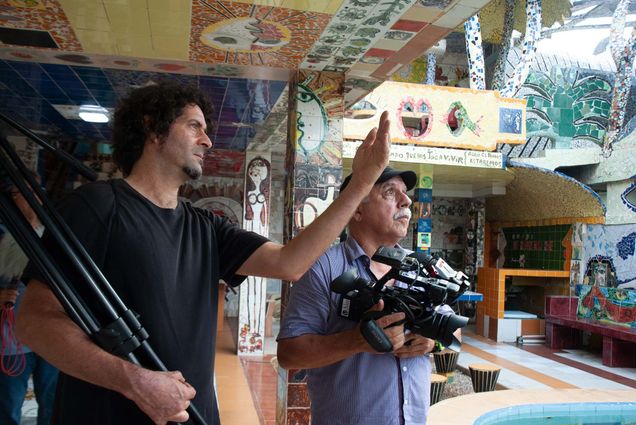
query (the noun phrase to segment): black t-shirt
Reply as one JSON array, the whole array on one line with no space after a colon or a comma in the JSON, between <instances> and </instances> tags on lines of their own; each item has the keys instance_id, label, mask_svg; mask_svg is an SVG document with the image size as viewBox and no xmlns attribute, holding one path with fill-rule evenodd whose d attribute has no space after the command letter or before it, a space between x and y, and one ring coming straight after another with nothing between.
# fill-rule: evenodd
<instances>
[{"instance_id":1,"label":"black t-shirt","mask_svg":"<svg viewBox=\"0 0 636 425\"><path fill-rule=\"evenodd\" d=\"M213 383L216 326L219 277L234 286L244 281L244 276L234 276L235 271L267 239L257 234L238 228L225 219L181 201L175 210L159 208L130 187L124 180L86 184L66 198L60 209L62 215L127 307L139 314L141 323L150 335L148 342L169 370L180 370L197 392L194 404L210 425L219 422ZM56 399L54 423L68 425L105 424L143 424L151 422L133 403L119 394L61 374ZM94 299L73 273L69 272L68 276L80 294L88 300ZM29 267L29 277L44 280L34 267ZM92 308L100 319L105 316L92 300ZM55 246L48 231L44 237L45 245ZM61 256L58 260L67 270L69 262Z\"/></svg>"}]
</instances>

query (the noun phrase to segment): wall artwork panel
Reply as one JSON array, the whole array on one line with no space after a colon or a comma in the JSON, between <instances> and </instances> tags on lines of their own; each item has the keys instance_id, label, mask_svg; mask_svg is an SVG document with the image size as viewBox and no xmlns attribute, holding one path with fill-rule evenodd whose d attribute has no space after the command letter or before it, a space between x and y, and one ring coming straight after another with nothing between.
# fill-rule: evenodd
<instances>
[{"instance_id":1,"label":"wall artwork panel","mask_svg":"<svg viewBox=\"0 0 636 425\"><path fill-rule=\"evenodd\" d=\"M267 237L269 233L271 190L271 167L270 158L260 154L247 153L246 164L243 228ZM255 276L248 276L245 283L239 287L239 301L238 354L247 354L262 355L263 351L265 323L266 289L266 278Z\"/></svg>"},{"instance_id":2,"label":"wall artwork panel","mask_svg":"<svg viewBox=\"0 0 636 425\"><path fill-rule=\"evenodd\" d=\"M607 287L630 288L636 287L636 224L626 224L624 225L587 225L587 230L584 236L584 242L582 256L582 280L576 283L589 284L594 284L601 280ZM598 265L605 265L605 273L601 274Z\"/></svg>"},{"instance_id":3,"label":"wall artwork panel","mask_svg":"<svg viewBox=\"0 0 636 425\"><path fill-rule=\"evenodd\" d=\"M556 225L552 226L512 227L501 229L505 240L503 253L504 257L503 268L520 269L518 268L541 270L565 270L566 253L571 247L571 225Z\"/></svg>"},{"instance_id":4,"label":"wall artwork panel","mask_svg":"<svg viewBox=\"0 0 636 425\"><path fill-rule=\"evenodd\" d=\"M338 167L341 163L341 140L344 109L343 99L344 85L344 75L339 73L321 72L306 72L300 71L295 93L296 112L293 136L297 151L296 162L300 163L325 164Z\"/></svg>"}]
</instances>

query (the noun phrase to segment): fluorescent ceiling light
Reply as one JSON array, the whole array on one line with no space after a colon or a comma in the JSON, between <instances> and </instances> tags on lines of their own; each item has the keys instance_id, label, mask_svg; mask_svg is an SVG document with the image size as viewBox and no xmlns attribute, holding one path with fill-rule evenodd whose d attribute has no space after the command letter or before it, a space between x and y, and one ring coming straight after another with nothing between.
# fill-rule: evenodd
<instances>
[{"instance_id":1,"label":"fluorescent ceiling light","mask_svg":"<svg viewBox=\"0 0 636 425\"><path fill-rule=\"evenodd\" d=\"M99 106L89 105L81 105L79 108L79 117L83 120L87 122L98 123L105 123L109 121L109 114L107 109Z\"/></svg>"}]
</instances>

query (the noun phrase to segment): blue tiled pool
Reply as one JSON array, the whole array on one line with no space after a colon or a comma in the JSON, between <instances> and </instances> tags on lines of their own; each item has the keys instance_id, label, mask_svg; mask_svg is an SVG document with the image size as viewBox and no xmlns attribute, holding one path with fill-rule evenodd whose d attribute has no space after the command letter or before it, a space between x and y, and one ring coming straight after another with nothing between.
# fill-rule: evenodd
<instances>
[{"instance_id":1,"label":"blue tiled pool","mask_svg":"<svg viewBox=\"0 0 636 425\"><path fill-rule=\"evenodd\" d=\"M489 412L477 418L473 425L636 425L636 403L618 402L614 403L574 403L552 404L537 404L513 406Z\"/></svg>"}]
</instances>

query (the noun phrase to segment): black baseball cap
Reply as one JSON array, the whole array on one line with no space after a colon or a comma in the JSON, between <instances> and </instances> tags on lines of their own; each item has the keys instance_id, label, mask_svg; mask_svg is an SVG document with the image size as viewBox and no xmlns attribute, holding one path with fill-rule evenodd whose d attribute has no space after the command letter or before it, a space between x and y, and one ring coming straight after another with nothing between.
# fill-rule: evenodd
<instances>
[{"instance_id":1,"label":"black baseball cap","mask_svg":"<svg viewBox=\"0 0 636 425\"><path fill-rule=\"evenodd\" d=\"M386 167L375 183L376 184L382 183L396 176L400 176L404 182L406 186L407 191L411 190L415 186L417 182L417 176L415 172L408 170L397 170L390 167ZM344 180L340 188L340 193L344 190L352 178L350 173Z\"/></svg>"}]
</instances>

